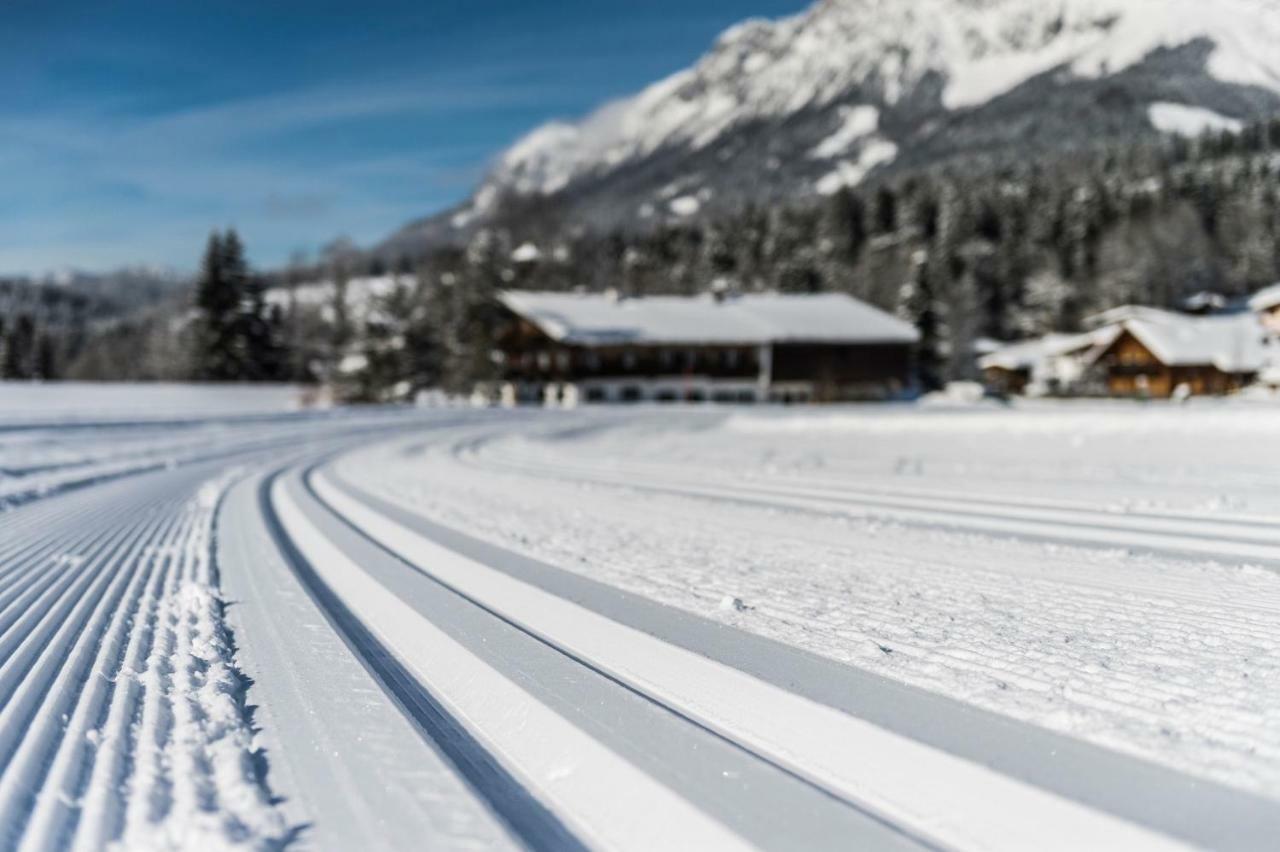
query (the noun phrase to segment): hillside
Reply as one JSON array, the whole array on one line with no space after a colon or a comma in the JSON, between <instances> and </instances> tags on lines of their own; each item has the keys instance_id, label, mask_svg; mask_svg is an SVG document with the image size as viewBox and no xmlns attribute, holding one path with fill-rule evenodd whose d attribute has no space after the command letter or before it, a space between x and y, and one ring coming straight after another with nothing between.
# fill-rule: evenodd
<instances>
[{"instance_id":1,"label":"hillside","mask_svg":"<svg viewBox=\"0 0 1280 852\"><path fill-rule=\"evenodd\" d=\"M1280 111L1280 5L1271 0L1003 0L822 0L800 15L775 21L751 20L726 31L700 61L631 97L604 106L578 122L553 122L534 130L506 151L468 202L453 211L411 224L383 244L384 255L468 236L480 224L500 219L539 223L545 229L587 224L596 229L634 229L737 210L748 204L826 195L887 176L911 173L949 163L997 165L1043 155L1094 148L1101 143L1237 127Z\"/></svg>"}]
</instances>

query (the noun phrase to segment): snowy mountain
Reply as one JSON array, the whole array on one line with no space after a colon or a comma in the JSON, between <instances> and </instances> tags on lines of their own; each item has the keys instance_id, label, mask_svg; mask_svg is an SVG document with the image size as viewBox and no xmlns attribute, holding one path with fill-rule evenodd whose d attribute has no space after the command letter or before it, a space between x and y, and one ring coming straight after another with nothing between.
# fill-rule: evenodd
<instances>
[{"instance_id":1,"label":"snowy mountain","mask_svg":"<svg viewBox=\"0 0 1280 852\"><path fill-rule=\"evenodd\" d=\"M553 122L533 131L505 152L470 201L446 216L411 226L404 235L468 229L513 200L550 207L570 220L609 226L629 226L781 197L830 193L878 175L964 158L997 158L1092 145L1108 139L1226 128L1280 111L1280 3L1275 0L822 0L804 13L777 21L751 20L729 29L700 61L631 97L606 105L577 123Z\"/></svg>"}]
</instances>

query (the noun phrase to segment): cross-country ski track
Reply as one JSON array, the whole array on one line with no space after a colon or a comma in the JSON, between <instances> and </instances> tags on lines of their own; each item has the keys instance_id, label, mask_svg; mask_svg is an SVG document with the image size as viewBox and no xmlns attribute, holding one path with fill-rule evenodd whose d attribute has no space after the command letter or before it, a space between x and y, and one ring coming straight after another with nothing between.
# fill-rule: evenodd
<instances>
[{"instance_id":1,"label":"cross-country ski track","mask_svg":"<svg viewBox=\"0 0 1280 852\"><path fill-rule=\"evenodd\" d=\"M374 450L392 458L444 452L461 464L544 479L821 514L859 513L988 535L1280 564L1280 528L1253 518L1157 511L1119 515L1059 500L1026 501L822 481L701 479L676 465L571 463L513 451L498 438L534 431L608 430L617 415L408 410L333 417L228 418L207 435L191 422L164 427L195 430L187 440L33 470L40 487L13 487L0 523L0 845L7 849L210 848L830 849L1267 849L1280 837L1280 801L1035 726L704 618L478 537L372 487L378 469L358 462ZM103 443L164 431L156 423L115 423Z\"/></svg>"}]
</instances>

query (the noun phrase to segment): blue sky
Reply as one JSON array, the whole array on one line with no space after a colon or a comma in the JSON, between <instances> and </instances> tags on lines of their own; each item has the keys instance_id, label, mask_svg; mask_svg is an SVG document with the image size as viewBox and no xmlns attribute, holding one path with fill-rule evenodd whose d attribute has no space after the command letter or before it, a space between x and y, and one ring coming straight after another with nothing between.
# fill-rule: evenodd
<instances>
[{"instance_id":1,"label":"blue sky","mask_svg":"<svg viewBox=\"0 0 1280 852\"><path fill-rule=\"evenodd\" d=\"M280 264L295 250L312 251L338 234L372 242L410 219L447 207L467 195L496 153L527 130L549 118L578 116L606 99L629 93L695 60L723 28L750 15L778 16L801 10L804 0L556 0L418 0L414 2L245 2L0 0L0 273L36 273L67 266L96 269L141 262L193 268L210 228L232 225L241 230L255 264Z\"/></svg>"}]
</instances>

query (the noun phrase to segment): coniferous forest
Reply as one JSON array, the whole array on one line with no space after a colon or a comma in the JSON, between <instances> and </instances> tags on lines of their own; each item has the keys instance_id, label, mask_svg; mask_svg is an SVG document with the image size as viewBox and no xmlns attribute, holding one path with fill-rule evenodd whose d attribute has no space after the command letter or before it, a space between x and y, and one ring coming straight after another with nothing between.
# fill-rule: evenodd
<instances>
[{"instance_id":1,"label":"coniferous forest","mask_svg":"<svg viewBox=\"0 0 1280 852\"><path fill-rule=\"evenodd\" d=\"M111 311L93 309L79 292L26 282L1 282L0 376L5 378L188 379L231 381L324 381L349 400L396 400L428 387L461 392L493 370L489 341L499 313L493 297L502 288L617 290L629 294L698 293L719 285L752 290L846 291L914 322L924 337L918 362L924 387L973 375L973 344L979 339L1012 340L1056 330L1075 330L1092 313L1129 302L1170 307L1203 290L1238 298L1280 279L1280 120L1193 139L1170 138L1029 162L934 170L768 208L746 207L725 218L659 222L641 231L602 233L559 219L533 199L507 199L501 216L462 245L429 246L392 256L336 240L319 259L272 271L251 270L239 235L232 231L211 235L195 282ZM370 276L390 276L391 286L370 294L348 292L352 282ZM323 299L298 299L298 291L317 281L329 282Z\"/></svg>"}]
</instances>

